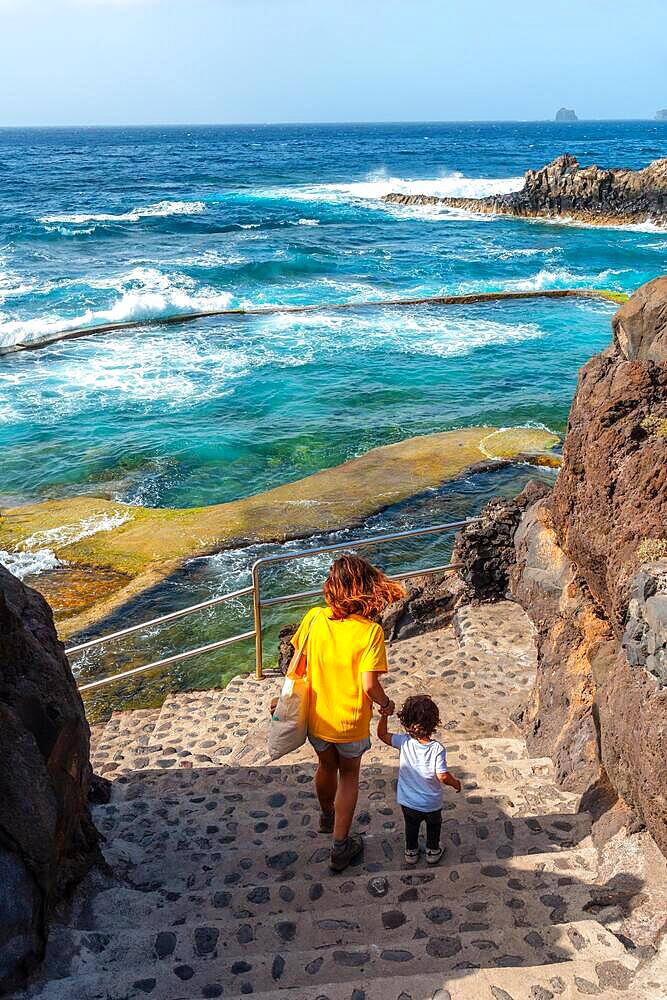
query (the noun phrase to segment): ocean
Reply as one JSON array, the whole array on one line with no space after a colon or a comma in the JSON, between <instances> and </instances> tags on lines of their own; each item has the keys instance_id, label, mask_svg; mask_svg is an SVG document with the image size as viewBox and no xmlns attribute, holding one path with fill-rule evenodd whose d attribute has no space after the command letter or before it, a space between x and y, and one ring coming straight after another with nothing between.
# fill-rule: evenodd
<instances>
[{"instance_id":1,"label":"ocean","mask_svg":"<svg viewBox=\"0 0 667 1000\"><path fill-rule=\"evenodd\" d=\"M649 224L624 229L496 218L430 207L388 206L379 199L389 191L473 196L519 189L523 173L569 150L583 163L638 168L667 153L667 122L634 122L410 124L0 130L0 348L39 343L68 330L136 320L137 326L0 357L0 503L7 505L86 494L150 506L196 506L240 498L336 465L368 449L434 431L486 424L506 427L536 424L563 433L579 366L609 342L613 304L595 300L530 300L467 306L381 307L329 313L326 305L475 292L593 287L628 292L667 269L667 232ZM518 465L497 473L480 473L374 518L367 531L472 513L495 492L514 493L534 471ZM236 550L190 563L174 578L122 611L121 621L128 622L245 583L251 551ZM239 624L227 608L87 660L90 672L219 636ZM251 651L183 664L148 688L211 684L248 665ZM213 317L176 325L142 326L141 321L198 311L270 305L322 306L306 313ZM3 560L35 586L54 564L47 546L34 557L5 552ZM378 555L391 568L437 556L430 545ZM321 580L326 561L316 557L275 588ZM139 687L130 692L136 703L148 693Z\"/></svg>"}]
</instances>

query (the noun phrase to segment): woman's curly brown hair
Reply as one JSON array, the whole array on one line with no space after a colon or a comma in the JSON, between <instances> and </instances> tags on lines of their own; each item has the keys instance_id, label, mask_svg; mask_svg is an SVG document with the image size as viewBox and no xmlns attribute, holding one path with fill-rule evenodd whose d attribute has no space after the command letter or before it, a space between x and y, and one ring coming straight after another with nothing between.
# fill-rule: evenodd
<instances>
[{"instance_id":1,"label":"woman's curly brown hair","mask_svg":"<svg viewBox=\"0 0 667 1000\"><path fill-rule=\"evenodd\" d=\"M405 729L409 734L417 738L426 739L430 738L440 723L439 709L433 700L427 695L418 695L407 698L398 714L398 718Z\"/></svg>"},{"instance_id":2,"label":"woman's curly brown hair","mask_svg":"<svg viewBox=\"0 0 667 1000\"><path fill-rule=\"evenodd\" d=\"M387 606L405 596L405 590L401 585L387 577L384 573L362 558L352 554L345 554L334 560L324 586L324 596L333 613L331 617L335 620L342 620L356 613L369 619L382 613Z\"/></svg>"}]
</instances>

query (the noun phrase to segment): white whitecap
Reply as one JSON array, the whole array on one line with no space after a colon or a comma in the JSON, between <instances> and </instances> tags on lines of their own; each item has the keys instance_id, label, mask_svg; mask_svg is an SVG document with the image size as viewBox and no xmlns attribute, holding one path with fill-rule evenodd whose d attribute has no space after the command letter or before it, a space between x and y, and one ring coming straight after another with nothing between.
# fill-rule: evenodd
<instances>
[{"instance_id":1,"label":"white whitecap","mask_svg":"<svg viewBox=\"0 0 667 1000\"><path fill-rule=\"evenodd\" d=\"M80 225L89 222L136 222L144 218L199 214L206 210L206 205L200 201L192 202L164 200L158 203L146 206L138 206L126 212L120 213L103 212L95 213L71 213L53 214L39 217L38 221L44 224L63 224Z\"/></svg>"},{"instance_id":2,"label":"white whitecap","mask_svg":"<svg viewBox=\"0 0 667 1000\"><path fill-rule=\"evenodd\" d=\"M476 282L461 282L456 289L459 294L469 294L491 291L523 292L557 290L561 289L582 287L587 288L598 287L605 287L610 280L628 272L627 269L606 269L596 274L578 274L566 268L542 268L534 274L525 277L484 283Z\"/></svg>"},{"instance_id":3,"label":"white whitecap","mask_svg":"<svg viewBox=\"0 0 667 1000\"><path fill-rule=\"evenodd\" d=\"M126 510L117 509L112 513L104 513L85 518L79 521L36 532L22 541L13 551L0 550L0 562L16 576L21 579L49 571L66 565L56 554L54 550L59 549L101 532L111 531L132 519L132 515Z\"/></svg>"},{"instance_id":4,"label":"white whitecap","mask_svg":"<svg viewBox=\"0 0 667 1000\"><path fill-rule=\"evenodd\" d=\"M175 314L184 314L227 309L232 301L232 294L209 287L203 287L187 276L178 274L165 274L152 268L136 268L127 274L117 277L90 280L87 284L92 288L109 290L115 293L117 301L105 308L89 309L79 315L67 317L54 313L28 319L10 319L0 315L0 350L51 339L62 333L112 324L161 318Z\"/></svg>"},{"instance_id":5,"label":"white whitecap","mask_svg":"<svg viewBox=\"0 0 667 1000\"><path fill-rule=\"evenodd\" d=\"M392 176L381 173L372 174L366 180L348 183L333 183L287 186L257 189L253 193L257 196L308 202L324 202L341 203L353 201L379 202L383 206L382 198L391 193L445 197L479 198L491 195L498 195L520 190L524 183L523 177L496 178L477 178L467 177L458 172L433 178L411 179Z\"/></svg>"}]
</instances>

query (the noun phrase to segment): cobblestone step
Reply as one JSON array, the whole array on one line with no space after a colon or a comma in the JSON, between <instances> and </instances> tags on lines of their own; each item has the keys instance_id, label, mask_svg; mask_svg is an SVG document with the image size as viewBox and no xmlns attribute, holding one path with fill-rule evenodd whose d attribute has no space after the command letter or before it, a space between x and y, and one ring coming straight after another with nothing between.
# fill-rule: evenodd
<instances>
[{"instance_id":1,"label":"cobblestone step","mask_svg":"<svg viewBox=\"0 0 667 1000\"><path fill-rule=\"evenodd\" d=\"M264 682L258 682L252 675L239 675L231 680L222 692L193 692L190 696L172 695L165 703L154 732L154 743L165 751L177 749L214 758L214 751L220 756L226 756L260 718L269 718L264 704L270 699L270 692L275 685L278 689L283 678L273 680L268 676Z\"/></svg>"},{"instance_id":2,"label":"cobblestone step","mask_svg":"<svg viewBox=\"0 0 667 1000\"><path fill-rule=\"evenodd\" d=\"M192 887L210 884L211 879L253 882L271 879L289 872L298 874L328 871L330 845L328 839L311 830L283 836L267 834L241 838L242 843L217 843L213 835L207 847L194 849L188 838L146 845L130 844L118 839L104 846L105 857L111 865L126 865L126 877L135 885L161 885L178 878ZM493 863L522 855L589 846L590 817L586 814L555 814L547 817L499 820L483 824L468 822L443 822L442 843L446 850L446 864L458 864L478 861ZM394 868L403 856L403 834L391 831L384 834L366 836L364 854L357 867L373 872Z\"/></svg>"},{"instance_id":3,"label":"cobblestone step","mask_svg":"<svg viewBox=\"0 0 667 1000\"><path fill-rule=\"evenodd\" d=\"M313 786L299 791L298 797L281 792L247 795L238 792L219 795L165 796L162 800L152 799L133 800L129 809L123 810L117 802L95 808L94 817L98 829L110 840L116 838L144 845L160 841L165 843L188 837L194 845L199 837L213 843L231 843L242 837L250 841L257 836L283 836L288 833L317 829L320 809ZM536 815L548 815L560 809L565 814L576 808L577 797L547 792L513 792L514 796L486 793L472 795L469 802L464 794L449 793L443 804L443 820L482 824L530 814L532 804L538 801L542 808ZM395 800L394 781L387 779L386 789L378 790L372 786L361 790L355 818L355 827L365 833L379 833L403 829L403 813Z\"/></svg>"},{"instance_id":4,"label":"cobblestone step","mask_svg":"<svg viewBox=\"0 0 667 1000\"><path fill-rule=\"evenodd\" d=\"M664 990L642 989L628 993L628 985L632 980L632 967L627 958L599 962L578 960L521 968L467 971L459 969L454 973L369 978L365 976L343 983L328 983L317 986L302 986L292 989L254 993L253 1000L307 1000L582 1000L595 995L607 1000L658 1000L666 995ZM211 984L205 996L218 997L223 995L221 984ZM242 1000L245 994L236 993L229 1000Z\"/></svg>"},{"instance_id":5,"label":"cobblestone step","mask_svg":"<svg viewBox=\"0 0 667 1000\"><path fill-rule=\"evenodd\" d=\"M314 906L308 911L258 915L252 913L252 903L245 914L235 917L222 907L204 921L196 920L189 911L182 924L170 920L130 929L94 932L77 929L54 933L51 952L55 957L48 967L51 975L65 976L79 972L78 959L87 952L102 955L102 961L123 961L127 964L142 964L172 954L184 961L189 948L196 953L198 940L207 936L215 940L218 957L245 956L249 952L274 951L288 946L292 949L324 949L344 945L364 945L369 940L381 941L385 945L395 941L418 940L427 936L475 933L485 940L499 928L536 929L568 924L568 935L575 950L581 945L581 939L570 925L590 917L588 910L595 901L595 887L580 885L561 886L557 892L538 891L534 894L514 890L494 892L488 886L470 886L465 894L454 893L433 891L427 902L411 902L410 887L397 900L373 901L363 907L346 906L330 910ZM257 890L251 899L260 896Z\"/></svg>"},{"instance_id":6,"label":"cobblestone step","mask_svg":"<svg viewBox=\"0 0 667 1000\"><path fill-rule=\"evenodd\" d=\"M103 935L89 935L88 946L78 941L69 957L61 951L63 976L68 975L69 996L80 1000L98 997L101 986L108 1000L122 999L139 979L156 977L155 994L163 1000L200 994L213 975L226 992L246 993L300 987L316 976L322 981L343 983L360 976L367 977L432 973L481 968L491 969L561 963L580 957L592 962L619 961L626 957L621 942L592 920L535 929L511 928L482 932L447 933L445 928L434 927L434 933L415 939L410 936L390 942L368 938L363 945L293 948L288 940L274 949L256 951L250 941L242 956L224 953L226 942L215 927L204 927L178 935L174 930L151 960L144 957L142 934L122 934L108 942ZM53 978L58 969L50 970ZM107 974L114 971L113 980Z\"/></svg>"},{"instance_id":7,"label":"cobblestone step","mask_svg":"<svg viewBox=\"0 0 667 1000\"><path fill-rule=\"evenodd\" d=\"M283 758L279 765L226 767L196 764L187 768L180 767L176 755L162 759L159 767L143 767L131 773L118 775L113 786L113 800L155 796L193 789L220 791L222 787L249 788L273 785L285 786L312 784L316 761L314 751L307 745L303 761L293 754ZM478 773L486 774L490 769L495 781L522 782L525 776L536 776L551 780L554 772L552 761L547 758L528 759L524 743L516 738L489 738L464 741L441 734L437 734L447 745L449 767L464 777L475 778ZM362 772L362 783L375 774L389 761L395 768L396 754L375 740L371 749L365 757Z\"/></svg>"},{"instance_id":8,"label":"cobblestone step","mask_svg":"<svg viewBox=\"0 0 667 1000\"><path fill-rule=\"evenodd\" d=\"M473 863L429 868L422 863L410 870L404 866L377 874L348 872L342 877L315 878L312 874L283 881L277 878L239 887L231 881L222 888L214 878L210 889L193 890L181 885L167 886L156 892L144 892L122 885L104 886L73 913L72 924L81 929L104 929L110 926L134 927L163 925L167 920L173 923L220 919L222 911L232 919L260 918L272 914L288 914L301 911L323 914L339 908L364 908L372 900L379 907L406 902L430 902L441 898L449 902L464 898L467 904L469 894L525 898L534 892L550 910L554 922L560 922L561 914L554 912L567 904L559 898L567 886L583 886L596 900L605 889L595 884L597 853L592 847L575 851L530 855L507 859L502 865ZM605 919L611 911L609 893L602 900L608 908Z\"/></svg>"},{"instance_id":9,"label":"cobblestone step","mask_svg":"<svg viewBox=\"0 0 667 1000\"><path fill-rule=\"evenodd\" d=\"M91 763L95 772L106 776L118 766L118 762L124 760L128 754L133 752L149 740L161 709L147 709L130 712L114 712L108 721L101 735L97 735L95 746L91 753Z\"/></svg>"}]
</instances>

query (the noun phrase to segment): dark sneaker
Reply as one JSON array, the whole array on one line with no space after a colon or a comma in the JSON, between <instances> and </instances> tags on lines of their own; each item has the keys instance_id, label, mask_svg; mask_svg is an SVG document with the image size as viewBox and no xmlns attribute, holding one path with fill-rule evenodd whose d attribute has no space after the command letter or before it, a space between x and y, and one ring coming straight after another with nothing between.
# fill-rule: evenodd
<instances>
[{"instance_id":1,"label":"dark sneaker","mask_svg":"<svg viewBox=\"0 0 667 1000\"><path fill-rule=\"evenodd\" d=\"M357 834L350 834L344 844L339 848L336 846L332 847L330 865L332 872L336 873L341 872L347 868L363 851L363 840L361 836Z\"/></svg>"},{"instance_id":2,"label":"dark sneaker","mask_svg":"<svg viewBox=\"0 0 667 1000\"><path fill-rule=\"evenodd\" d=\"M333 835L335 817L335 813L327 813L320 811L319 828L319 833Z\"/></svg>"}]
</instances>

